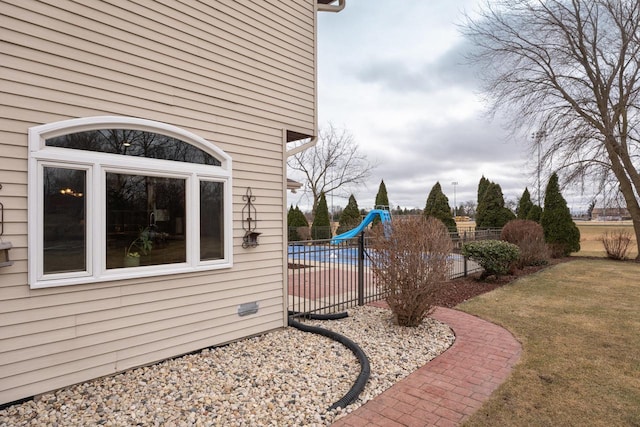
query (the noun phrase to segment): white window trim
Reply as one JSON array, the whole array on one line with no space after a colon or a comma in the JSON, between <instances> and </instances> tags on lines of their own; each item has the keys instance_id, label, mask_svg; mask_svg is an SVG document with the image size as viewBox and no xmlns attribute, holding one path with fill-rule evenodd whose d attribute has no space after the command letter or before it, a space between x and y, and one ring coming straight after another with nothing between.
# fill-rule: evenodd
<instances>
[{"instance_id":1,"label":"white window trim","mask_svg":"<svg viewBox=\"0 0 640 427\"><path fill-rule=\"evenodd\" d=\"M130 117L98 116L61 121L29 128L28 201L28 221L29 284L31 288L40 288L84 284L229 268L233 267L232 168L232 158L210 142L195 134L165 123ZM104 192L107 172L138 174L185 179L186 234L187 238L186 262L182 263L112 269L107 270L105 263L105 248L106 225L102 213L106 210ZM43 190L42 171L45 166L86 170L87 176L86 225L87 241L87 271L44 275L42 262L43 244ZM214 166L70 149L45 146L45 139L76 132L114 128L141 130L166 135L187 142L217 158L222 166ZM200 219L199 198L200 180L222 182L224 186L224 259L200 261L199 230Z\"/></svg>"}]
</instances>

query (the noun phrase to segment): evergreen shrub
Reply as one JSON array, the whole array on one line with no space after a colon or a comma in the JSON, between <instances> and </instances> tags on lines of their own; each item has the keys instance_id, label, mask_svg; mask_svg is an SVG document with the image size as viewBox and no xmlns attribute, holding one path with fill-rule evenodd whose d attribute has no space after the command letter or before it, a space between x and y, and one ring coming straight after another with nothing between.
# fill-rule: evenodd
<instances>
[{"instance_id":1,"label":"evergreen shrub","mask_svg":"<svg viewBox=\"0 0 640 427\"><path fill-rule=\"evenodd\" d=\"M517 219L528 219L529 212L530 212L534 205L530 198L530 194L527 187L525 189L522 196L519 201L518 205L517 214Z\"/></svg>"},{"instance_id":2,"label":"evergreen shrub","mask_svg":"<svg viewBox=\"0 0 640 427\"><path fill-rule=\"evenodd\" d=\"M481 182L484 187L482 198L478 201L478 205L476 215L476 229L501 228L509 221L516 218L514 214L509 209L505 207L504 197L500 185L489 181L488 184Z\"/></svg>"},{"instance_id":3,"label":"evergreen shrub","mask_svg":"<svg viewBox=\"0 0 640 427\"><path fill-rule=\"evenodd\" d=\"M351 194L347 205L342 212L339 219L339 226L335 234L341 234L350 230L358 226L362 220L357 203L355 197Z\"/></svg>"},{"instance_id":4,"label":"evergreen shrub","mask_svg":"<svg viewBox=\"0 0 640 427\"><path fill-rule=\"evenodd\" d=\"M440 183L438 181L431 190L427 198L425 207L423 213L425 217L433 217L442 221L450 232L457 232L457 226L449 205L449 201L445 194L442 191Z\"/></svg>"},{"instance_id":5,"label":"evergreen shrub","mask_svg":"<svg viewBox=\"0 0 640 427\"><path fill-rule=\"evenodd\" d=\"M537 205L533 205L529 211L526 218L525 219L534 221L540 224L540 220L542 215L542 209L541 207Z\"/></svg>"},{"instance_id":6,"label":"evergreen shrub","mask_svg":"<svg viewBox=\"0 0 640 427\"><path fill-rule=\"evenodd\" d=\"M293 204L289 209L287 217L288 231L288 241L295 241L306 240L310 239L309 224L304 214L297 205L294 209Z\"/></svg>"},{"instance_id":7,"label":"evergreen shrub","mask_svg":"<svg viewBox=\"0 0 640 427\"><path fill-rule=\"evenodd\" d=\"M383 208L390 208L386 186L382 179L380 185L376 195L374 209ZM373 227L381 223L380 217L376 216L373 221Z\"/></svg>"},{"instance_id":8,"label":"evergreen shrub","mask_svg":"<svg viewBox=\"0 0 640 427\"><path fill-rule=\"evenodd\" d=\"M328 208L324 192L321 194L319 202L316 210L314 219L311 228L311 235L312 239L317 240L329 239L332 237L330 220Z\"/></svg>"},{"instance_id":9,"label":"evergreen shrub","mask_svg":"<svg viewBox=\"0 0 640 427\"><path fill-rule=\"evenodd\" d=\"M480 265L484 270L480 278L482 280L492 275L498 276L508 274L519 257L519 249L517 245L503 241L497 240L483 240L464 243L462 250L462 254Z\"/></svg>"},{"instance_id":10,"label":"evergreen shrub","mask_svg":"<svg viewBox=\"0 0 640 427\"><path fill-rule=\"evenodd\" d=\"M540 222L544 230L545 239L550 248L552 257L556 258L566 256L573 252L578 252L580 249L580 231L574 223L567 205L566 201L560 193L557 174L555 172L550 178L545 192L544 207L541 217Z\"/></svg>"}]
</instances>

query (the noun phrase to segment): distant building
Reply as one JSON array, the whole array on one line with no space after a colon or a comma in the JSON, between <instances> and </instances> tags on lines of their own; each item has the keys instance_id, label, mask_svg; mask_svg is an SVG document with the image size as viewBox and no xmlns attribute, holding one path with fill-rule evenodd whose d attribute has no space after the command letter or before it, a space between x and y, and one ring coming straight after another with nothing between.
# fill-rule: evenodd
<instances>
[{"instance_id":1,"label":"distant building","mask_svg":"<svg viewBox=\"0 0 640 427\"><path fill-rule=\"evenodd\" d=\"M606 208L594 208L592 212L592 220L599 221L617 221L631 219L630 213L626 208L616 207L610 207Z\"/></svg>"}]
</instances>

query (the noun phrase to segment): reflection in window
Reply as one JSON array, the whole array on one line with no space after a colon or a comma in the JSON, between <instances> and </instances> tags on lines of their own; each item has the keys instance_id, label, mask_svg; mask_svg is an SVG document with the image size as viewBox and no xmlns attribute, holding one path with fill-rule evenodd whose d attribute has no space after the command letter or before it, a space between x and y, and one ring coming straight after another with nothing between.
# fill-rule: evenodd
<instances>
[{"instance_id":1,"label":"reflection in window","mask_svg":"<svg viewBox=\"0 0 640 427\"><path fill-rule=\"evenodd\" d=\"M86 171L53 167L43 167L44 194L43 201L44 220L43 224L44 274L86 271Z\"/></svg>"},{"instance_id":2,"label":"reflection in window","mask_svg":"<svg viewBox=\"0 0 640 427\"><path fill-rule=\"evenodd\" d=\"M46 146L65 148L141 157L177 161L198 164L220 166L222 162L204 151L188 143L172 137L146 131L127 129L102 129L73 133L47 139Z\"/></svg>"},{"instance_id":3,"label":"reflection in window","mask_svg":"<svg viewBox=\"0 0 640 427\"><path fill-rule=\"evenodd\" d=\"M224 185L222 182L202 181L200 183L200 258L202 261L220 259L224 259L224 241L223 192Z\"/></svg>"},{"instance_id":4,"label":"reflection in window","mask_svg":"<svg viewBox=\"0 0 640 427\"><path fill-rule=\"evenodd\" d=\"M182 179L111 173L106 173L106 225L107 229L106 252L106 264L108 269L139 266L177 263L186 262L185 225L185 199L186 180Z\"/></svg>"},{"instance_id":5,"label":"reflection in window","mask_svg":"<svg viewBox=\"0 0 640 427\"><path fill-rule=\"evenodd\" d=\"M232 264L232 206L229 191L232 173L232 162L229 156L205 139L169 124L134 118L107 116L67 120L29 128L29 192L29 244L29 283L32 288L62 286L230 268Z\"/></svg>"}]
</instances>

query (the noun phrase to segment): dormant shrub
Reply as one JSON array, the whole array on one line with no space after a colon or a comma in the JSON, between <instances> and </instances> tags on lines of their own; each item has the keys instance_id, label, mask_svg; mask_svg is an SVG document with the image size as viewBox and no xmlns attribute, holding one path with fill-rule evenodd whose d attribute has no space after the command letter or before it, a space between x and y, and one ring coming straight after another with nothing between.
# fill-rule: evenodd
<instances>
[{"instance_id":1,"label":"dormant shrub","mask_svg":"<svg viewBox=\"0 0 640 427\"><path fill-rule=\"evenodd\" d=\"M451 261L449 256L453 245L446 226L438 218L406 217L401 219L397 219L391 224L382 224L375 227L372 237L374 252L372 267L389 306L401 326L418 326L434 307L438 291L448 279Z\"/></svg>"}]
</instances>

